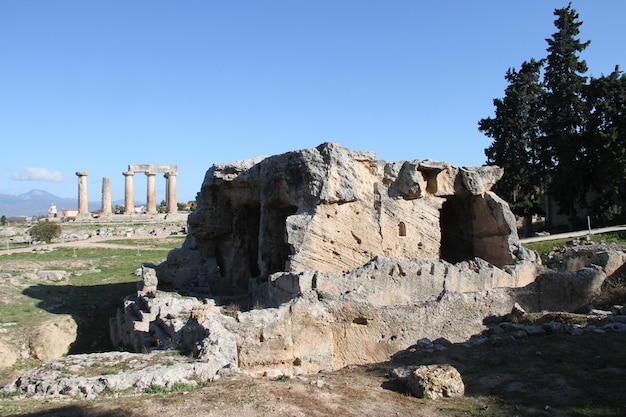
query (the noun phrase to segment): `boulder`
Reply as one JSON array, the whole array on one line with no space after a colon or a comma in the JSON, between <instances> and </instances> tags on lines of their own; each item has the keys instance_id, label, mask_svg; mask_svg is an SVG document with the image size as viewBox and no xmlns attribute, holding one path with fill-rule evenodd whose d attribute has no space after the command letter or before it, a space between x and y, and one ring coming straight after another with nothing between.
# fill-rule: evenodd
<instances>
[{"instance_id":1,"label":"boulder","mask_svg":"<svg viewBox=\"0 0 626 417\"><path fill-rule=\"evenodd\" d=\"M465 387L461 376L457 369L448 364L437 364L433 365L424 365L419 367L408 375L407 380L407 384L409 389L412 394L419 398L437 399L447 397L459 397L464 395L465 391Z\"/></svg>"},{"instance_id":2,"label":"boulder","mask_svg":"<svg viewBox=\"0 0 626 417\"><path fill-rule=\"evenodd\" d=\"M77 324L70 315L58 315L32 329L29 337L30 355L37 360L44 361L60 357L67 354L71 344L76 340L77 334Z\"/></svg>"}]
</instances>

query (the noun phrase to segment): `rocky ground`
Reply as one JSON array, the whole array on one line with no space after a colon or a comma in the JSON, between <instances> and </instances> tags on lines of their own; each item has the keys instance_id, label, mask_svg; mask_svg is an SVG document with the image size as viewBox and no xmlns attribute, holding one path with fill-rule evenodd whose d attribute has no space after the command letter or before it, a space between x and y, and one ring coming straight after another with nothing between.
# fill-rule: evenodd
<instances>
[{"instance_id":1,"label":"rocky ground","mask_svg":"<svg viewBox=\"0 0 626 417\"><path fill-rule=\"evenodd\" d=\"M224 371L219 379L208 383L198 379L183 377L165 388L148 379L139 379L133 385L113 387L101 384L134 367L145 375L146 366L166 367L193 363L180 356L163 355L159 360L122 367L124 361L103 357L81 365L80 358L70 357L49 364L40 370L55 369L57 377L47 380L50 385L74 374L100 385L97 393L86 388L74 390L74 395L52 395L54 390L48 388L48 394L20 391L17 386L7 386L0 402L0 415L41 417L46 416L82 417L155 416L230 416L245 417L268 416L394 416L501 416L505 415L554 416L626 416L626 389L622 381L626 380L626 334L623 330L623 311L598 310L590 314L549 313L541 314L521 314L487 320L488 330L463 343L451 344L443 340L422 340L384 363L348 367L340 370L296 377L253 378L234 371ZM459 370L465 384L465 397L433 401L414 398L396 369L435 363L449 363ZM46 377L52 377L53 371L33 374L29 386L46 386ZM94 239L93 244L107 244Z\"/></svg>"},{"instance_id":2,"label":"rocky ground","mask_svg":"<svg viewBox=\"0 0 626 417\"><path fill-rule=\"evenodd\" d=\"M569 315L537 318L535 322L594 322L590 330L572 333L563 331L531 333L485 338L483 342L450 345L443 349L422 341L387 363L350 367L337 371L291 378L265 378L255 379L236 373L226 373L218 380L197 388L184 385L174 386L169 393L154 388L140 395L127 392L110 392L95 400L24 399L8 398L0 401L0 411L6 416L96 416L100 417L135 416L235 416L242 417L265 416L394 416L501 416L505 415L552 416L622 416L626 411L626 390L622 382L626 377L626 359L623 347L626 342L626 333L601 330L596 316ZM466 388L465 397L433 401L415 398L409 394L405 383L391 376L398 367L432 363L450 363L461 372Z\"/></svg>"}]
</instances>

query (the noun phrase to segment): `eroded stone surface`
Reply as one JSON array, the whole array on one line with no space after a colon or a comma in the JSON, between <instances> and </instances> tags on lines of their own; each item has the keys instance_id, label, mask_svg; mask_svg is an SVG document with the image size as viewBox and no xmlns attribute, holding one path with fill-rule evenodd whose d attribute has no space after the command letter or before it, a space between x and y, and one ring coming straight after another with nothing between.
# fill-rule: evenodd
<instances>
[{"instance_id":1,"label":"eroded stone surface","mask_svg":"<svg viewBox=\"0 0 626 417\"><path fill-rule=\"evenodd\" d=\"M489 190L503 173L498 167L458 168L446 163L414 160L389 163L376 160L372 153L352 151L328 142L318 147L254 160L215 165L207 172L198 200L198 209L189 217L189 235L181 248L171 251L164 265L143 268L144 283L111 323L112 339L116 345L129 345L141 353L164 347L180 349L201 358L217 354L229 359L231 365L256 375L309 373L356 364L383 361L422 338L463 341L485 329L484 318L508 314L516 303L530 312L552 307L567 310L582 308L599 288L608 270L602 266L592 266L573 273L553 275L540 267L536 255L520 246L513 216L506 203ZM615 269L621 258L612 255L601 258L608 269Z\"/></svg>"},{"instance_id":2,"label":"eroded stone surface","mask_svg":"<svg viewBox=\"0 0 626 417\"><path fill-rule=\"evenodd\" d=\"M477 256L499 267L533 256L519 245L514 218L506 203L488 190L503 175L499 167L458 168L446 163L414 160L390 163L376 160L374 153L353 151L332 143L326 143L315 148L296 151L270 157L213 166L207 173L197 200L197 209L189 216L189 236L181 249L171 253L159 274L160 285L219 296L248 294L250 278L266 277L274 273L316 271L341 274L366 263L376 256L410 259L443 259L452 262L471 260Z\"/></svg>"}]
</instances>

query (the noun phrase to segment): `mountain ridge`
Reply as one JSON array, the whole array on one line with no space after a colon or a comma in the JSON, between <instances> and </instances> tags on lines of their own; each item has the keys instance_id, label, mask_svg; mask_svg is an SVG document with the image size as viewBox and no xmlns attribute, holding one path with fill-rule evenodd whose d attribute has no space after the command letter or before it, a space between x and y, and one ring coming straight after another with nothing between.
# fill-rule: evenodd
<instances>
[{"instance_id":1,"label":"mountain ridge","mask_svg":"<svg viewBox=\"0 0 626 417\"><path fill-rule=\"evenodd\" d=\"M29 216L47 216L49 206L54 203L58 210L76 208L78 207L78 198L67 198L59 197L44 190L34 189L24 193L16 195L0 193L0 216L3 215L7 217ZM100 210L102 205L100 201L88 202L88 208L91 212ZM123 200L113 201L112 206L121 205L125 205Z\"/></svg>"}]
</instances>

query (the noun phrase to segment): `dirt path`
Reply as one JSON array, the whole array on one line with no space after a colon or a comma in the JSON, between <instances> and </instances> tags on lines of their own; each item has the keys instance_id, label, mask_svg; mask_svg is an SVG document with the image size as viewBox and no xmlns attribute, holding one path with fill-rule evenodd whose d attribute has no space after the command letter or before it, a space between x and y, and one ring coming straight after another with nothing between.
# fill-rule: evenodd
<instances>
[{"instance_id":1,"label":"dirt path","mask_svg":"<svg viewBox=\"0 0 626 417\"><path fill-rule=\"evenodd\" d=\"M595 229L578 231L562 233L558 234L553 234L542 236L538 236L527 238L521 238L519 242L526 243L554 240L557 239L570 238L586 236L590 234L593 235L612 232L622 231L626 230L626 224L621 226L615 226Z\"/></svg>"}]
</instances>

